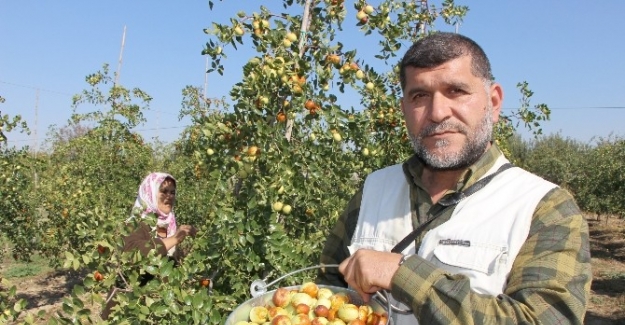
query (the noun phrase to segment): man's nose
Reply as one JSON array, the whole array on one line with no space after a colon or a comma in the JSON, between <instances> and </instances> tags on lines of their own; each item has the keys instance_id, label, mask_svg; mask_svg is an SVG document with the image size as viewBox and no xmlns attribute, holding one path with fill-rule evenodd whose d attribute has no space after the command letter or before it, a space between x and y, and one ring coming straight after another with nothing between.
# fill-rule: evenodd
<instances>
[{"instance_id":1,"label":"man's nose","mask_svg":"<svg viewBox=\"0 0 625 325\"><path fill-rule=\"evenodd\" d=\"M430 120L434 122L439 123L447 119L451 116L452 112L452 100L440 93L437 92L432 95L430 106L428 109L428 113Z\"/></svg>"}]
</instances>

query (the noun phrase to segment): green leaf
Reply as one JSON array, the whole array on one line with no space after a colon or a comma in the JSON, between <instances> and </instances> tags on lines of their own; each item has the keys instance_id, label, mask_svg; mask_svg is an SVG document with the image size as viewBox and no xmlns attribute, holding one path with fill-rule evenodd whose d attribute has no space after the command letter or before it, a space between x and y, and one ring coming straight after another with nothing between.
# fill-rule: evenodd
<instances>
[{"instance_id":1,"label":"green leaf","mask_svg":"<svg viewBox=\"0 0 625 325\"><path fill-rule=\"evenodd\" d=\"M79 260L75 259L74 259L72 264L72 268L75 270L78 270L80 266L80 264Z\"/></svg>"},{"instance_id":2,"label":"green leaf","mask_svg":"<svg viewBox=\"0 0 625 325\"><path fill-rule=\"evenodd\" d=\"M87 309L80 309L82 310L78 311L77 315L81 317L87 317L91 316L92 312L91 310Z\"/></svg>"},{"instance_id":3,"label":"green leaf","mask_svg":"<svg viewBox=\"0 0 625 325\"><path fill-rule=\"evenodd\" d=\"M170 306L170 308L171 312L175 314L179 314L180 312L180 306L176 303L175 303Z\"/></svg>"},{"instance_id":4,"label":"green leaf","mask_svg":"<svg viewBox=\"0 0 625 325\"><path fill-rule=\"evenodd\" d=\"M73 298L72 301L75 307L79 308L83 308L84 307L84 303L79 299L77 298Z\"/></svg>"},{"instance_id":5,"label":"green leaf","mask_svg":"<svg viewBox=\"0 0 625 325\"><path fill-rule=\"evenodd\" d=\"M168 312L168 308L166 305L160 303L153 305L152 308L151 308L155 315L159 316L163 316ZM154 307L155 306L157 307Z\"/></svg>"},{"instance_id":6,"label":"green leaf","mask_svg":"<svg viewBox=\"0 0 625 325\"><path fill-rule=\"evenodd\" d=\"M193 299L193 307L197 309L203 308L202 307L204 303L203 297L200 295L195 295Z\"/></svg>"},{"instance_id":7,"label":"green leaf","mask_svg":"<svg viewBox=\"0 0 625 325\"><path fill-rule=\"evenodd\" d=\"M84 287L80 285L75 285L73 289L72 288L72 293L77 296L81 296L82 295L85 293Z\"/></svg>"},{"instance_id":8,"label":"green leaf","mask_svg":"<svg viewBox=\"0 0 625 325\"><path fill-rule=\"evenodd\" d=\"M173 262L167 262L160 270L160 275L164 277L166 277L170 275L173 269Z\"/></svg>"},{"instance_id":9,"label":"green leaf","mask_svg":"<svg viewBox=\"0 0 625 325\"><path fill-rule=\"evenodd\" d=\"M73 307L66 303L63 303L62 306L63 311L67 314L71 314L73 311Z\"/></svg>"},{"instance_id":10,"label":"green leaf","mask_svg":"<svg viewBox=\"0 0 625 325\"><path fill-rule=\"evenodd\" d=\"M84 287L90 288L94 286L95 282L91 277L86 277L83 282L83 284L86 286Z\"/></svg>"},{"instance_id":11,"label":"green leaf","mask_svg":"<svg viewBox=\"0 0 625 325\"><path fill-rule=\"evenodd\" d=\"M89 264L91 261L91 257L88 255L82 255L82 259L84 264Z\"/></svg>"}]
</instances>

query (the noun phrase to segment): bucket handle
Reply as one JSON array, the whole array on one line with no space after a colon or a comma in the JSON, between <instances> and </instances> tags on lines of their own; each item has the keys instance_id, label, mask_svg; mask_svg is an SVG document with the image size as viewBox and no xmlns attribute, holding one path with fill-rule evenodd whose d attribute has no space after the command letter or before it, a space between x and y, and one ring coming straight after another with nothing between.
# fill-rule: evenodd
<instances>
[{"instance_id":1,"label":"bucket handle","mask_svg":"<svg viewBox=\"0 0 625 325\"><path fill-rule=\"evenodd\" d=\"M304 268L293 271L286 274L267 284L265 280L258 279L253 281L250 287L250 290L252 297L256 297L266 293L267 292L267 288L275 284L285 278L291 275L301 272L313 269L327 267L333 267L337 268L340 266L337 264L330 264L326 265L318 265Z\"/></svg>"},{"instance_id":2,"label":"bucket handle","mask_svg":"<svg viewBox=\"0 0 625 325\"><path fill-rule=\"evenodd\" d=\"M265 279L257 279L252 282L250 286L250 290L252 297L256 297L265 294L268 288L285 278L291 275L308 270L327 267L339 268L339 264L328 264L326 265L318 265L299 269L288 273L267 284ZM379 291L376 292L373 298L377 300L382 306L386 306L388 314L388 318L387 325L391 324L392 312L395 312L401 314L412 314L412 309L403 309L392 304L388 298L389 292L383 289L383 293Z\"/></svg>"}]
</instances>

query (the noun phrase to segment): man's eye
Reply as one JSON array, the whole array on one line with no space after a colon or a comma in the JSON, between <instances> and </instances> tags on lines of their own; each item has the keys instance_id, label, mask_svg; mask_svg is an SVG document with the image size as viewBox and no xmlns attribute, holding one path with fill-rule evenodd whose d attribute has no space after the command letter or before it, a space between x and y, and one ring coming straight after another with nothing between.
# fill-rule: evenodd
<instances>
[{"instance_id":1,"label":"man's eye","mask_svg":"<svg viewBox=\"0 0 625 325\"><path fill-rule=\"evenodd\" d=\"M453 88L452 90L451 88L451 93L456 94L464 94L467 92L460 88Z\"/></svg>"}]
</instances>

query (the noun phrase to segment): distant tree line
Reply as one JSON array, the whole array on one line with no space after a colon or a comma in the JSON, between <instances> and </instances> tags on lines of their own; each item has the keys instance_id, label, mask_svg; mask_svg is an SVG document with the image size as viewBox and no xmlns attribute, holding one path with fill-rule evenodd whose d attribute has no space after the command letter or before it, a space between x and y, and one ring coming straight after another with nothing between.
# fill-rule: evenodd
<instances>
[{"instance_id":1,"label":"distant tree line","mask_svg":"<svg viewBox=\"0 0 625 325\"><path fill-rule=\"evenodd\" d=\"M568 190L574 195L581 209L593 215L598 219L602 217L615 215L621 218L625 217L625 139L613 136L597 139L591 143L586 143L569 138L565 138L559 134L554 134L530 140L524 140L517 136L512 137L509 141L511 158L517 166L523 167Z\"/></svg>"}]
</instances>

